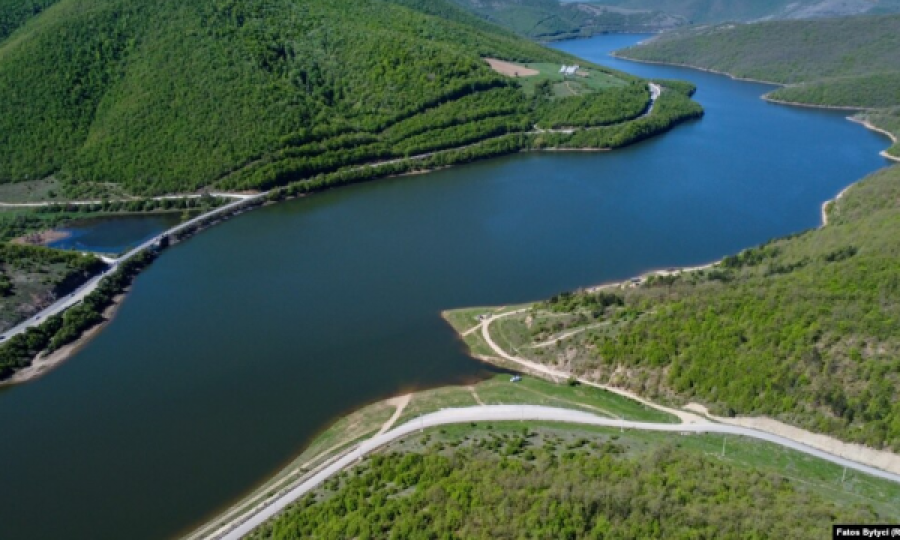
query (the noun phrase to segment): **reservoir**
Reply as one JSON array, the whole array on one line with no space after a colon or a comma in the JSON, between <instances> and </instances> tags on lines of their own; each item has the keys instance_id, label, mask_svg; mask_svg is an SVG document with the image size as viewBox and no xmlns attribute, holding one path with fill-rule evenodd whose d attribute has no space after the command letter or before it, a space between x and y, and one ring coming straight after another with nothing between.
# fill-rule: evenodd
<instances>
[{"instance_id":1,"label":"reservoir","mask_svg":"<svg viewBox=\"0 0 900 540\"><path fill-rule=\"evenodd\" d=\"M888 140L844 119L840 113L771 105L758 98L772 87L686 69L628 63L607 57L607 53L643 38L629 34L562 43L556 46L593 61L644 76L691 80L708 115L651 140L613 153L530 153L475 163L427 175L381 180L264 208L217 226L165 252L137 281L114 321L72 359L40 380L0 391L0 537L14 539L155 539L176 536L247 492L304 448L305 443L337 417L368 402L410 389L467 382L485 376L489 368L470 358L438 312L448 308L521 302L633 275L654 268L705 263L769 239L820 225L820 204L866 174L888 164L879 154Z\"/></svg>"},{"instance_id":2,"label":"reservoir","mask_svg":"<svg viewBox=\"0 0 900 540\"><path fill-rule=\"evenodd\" d=\"M163 213L159 214L135 214L112 218L104 217L76 220L57 230L66 234L65 238L53 242L47 245L51 248L85 251L109 254L120 254L161 232L178 224L181 220L180 213Z\"/></svg>"}]
</instances>

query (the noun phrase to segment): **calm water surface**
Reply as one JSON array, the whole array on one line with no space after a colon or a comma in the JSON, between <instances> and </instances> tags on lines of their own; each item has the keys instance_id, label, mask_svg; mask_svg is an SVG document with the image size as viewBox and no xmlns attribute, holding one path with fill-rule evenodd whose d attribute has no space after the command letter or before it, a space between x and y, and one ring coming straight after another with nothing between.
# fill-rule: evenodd
<instances>
[{"instance_id":1,"label":"calm water surface","mask_svg":"<svg viewBox=\"0 0 900 540\"><path fill-rule=\"evenodd\" d=\"M74 221L59 230L67 234L66 238L47 244L53 248L116 254L124 252L163 231L181 222L181 213L165 213L163 214L137 214L111 218L107 217L91 218Z\"/></svg>"},{"instance_id":2,"label":"calm water surface","mask_svg":"<svg viewBox=\"0 0 900 540\"><path fill-rule=\"evenodd\" d=\"M887 164L877 153L887 141L833 113L774 106L757 99L769 88L694 71L621 62L605 57L607 51L638 41L638 36L610 36L560 44L559 48L642 75L695 81L708 116L646 143L613 153L528 154L489 161L417 177L379 181L255 211L209 231L168 251L141 277L113 323L71 361L37 382L0 392L0 538L152 539L172 536L245 493L304 447L312 436L340 414L402 390L468 381L485 375L486 367L469 358L438 314L444 308L536 300L559 291L630 276L647 269L707 262L771 238L819 225L819 205L858 178Z\"/></svg>"}]
</instances>

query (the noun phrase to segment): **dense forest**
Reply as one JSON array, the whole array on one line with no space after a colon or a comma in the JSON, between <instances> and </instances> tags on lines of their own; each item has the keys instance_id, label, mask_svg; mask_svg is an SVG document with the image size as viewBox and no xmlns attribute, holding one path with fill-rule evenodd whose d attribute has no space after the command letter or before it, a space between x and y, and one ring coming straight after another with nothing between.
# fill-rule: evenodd
<instances>
[{"instance_id":1,"label":"dense forest","mask_svg":"<svg viewBox=\"0 0 900 540\"><path fill-rule=\"evenodd\" d=\"M590 2L561 2L557 0L496 0L489 2L474 0L453 0L459 5L488 20L529 38L546 41L587 37L598 34L624 32L656 32L668 30L684 25L688 22L682 17L660 12L654 6L643 9L627 9Z\"/></svg>"},{"instance_id":2,"label":"dense forest","mask_svg":"<svg viewBox=\"0 0 900 540\"><path fill-rule=\"evenodd\" d=\"M18 28L33 17L39 14L47 8L60 0L0 0L0 43Z\"/></svg>"},{"instance_id":3,"label":"dense forest","mask_svg":"<svg viewBox=\"0 0 900 540\"><path fill-rule=\"evenodd\" d=\"M788 85L769 94L770 99L813 105L866 109L900 107L900 15L838 18L809 21L779 21L742 25L729 24L688 29L661 36L648 43L620 51L620 55L632 59L682 64L725 72L737 77L769 81ZM878 126L888 128L876 120Z\"/></svg>"},{"instance_id":4,"label":"dense forest","mask_svg":"<svg viewBox=\"0 0 900 540\"><path fill-rule=\"evenodd\" d=\"M266 188L358 165L468 145L514 132L524 132L567 101L528 95L515 81L492 71L482 58L492 57L521 62L575 63L568 55L539 46L476 17L447 0L338 0L326 3L307 0L235 1L61 0L36 15L14 35L0 42L0 182L18 182L53 176L62 181L67 197L103 196L109 184L120 184L135 195L187 191L210 185L231 189ZM609 72L627 84L579 98L586 110L598 114L576 125L605 125L636 116L645 107L628 88L641 84L630 75ZM4 17L13 17L20 4L0 4Z\"/></svg>"},{"instance_id":5,"label":"dense forest","mask_svg":"<svg viewBox=\"0 0 900 540\"><path fill-rule=\"evenodd\" d=\"M891 167L868 177L830 207L828 226L766 244L726 258L712 269L680 274L651 276L638 286L619 289L612 300L603 293L574 292L535 305L531 316L539 319L544 311L555 313L545 323L519 324L528 341L542 342L555 333L583 326L586 330L558 347L534 352L531 356L544 363L559 364L586 377L626 387L645 396L677 403L702 402L718 415L766 415L808 429L876 447L900 451L900 277L900 167ZM558 313L571 313L568 321ZM517 350L529 350L524 342Z\"/></svg>"},{"instance_id":6,"label":"dense forest","mask_svg":"<svg viewBox=\"0 0 900 540\"><path fill-rule=\"evenodd\" d=\"M865 14L883 14L900 12L900 0L881 0L877 1L857 0L836 2L831 0L639 0L600 0L596 3L632 9L653 9L684 18L693 24L738 21L744 22L779 19L804 19L845 16Z\"/></svg>"},{"instance_id":7,"label":"dense forest","mask_svg":"<svg viewBox=\"0 0 900 540\"><path fill-rule=\"evenodd\" d=\"M833 522L871 522L890 518L860 504L838 504L801 483L771 472L744 468L715 456L670 442L639 449L619 440L619 436L561 437L524 428L495 434L483 426L459 436L423 434L400 448L396 447L374 456L295 503L251 534L250 538L280 540L356 538L360 539L551 538L555 539L602 538L820 538L829 534Z\"/></svg>"}]
</instances>

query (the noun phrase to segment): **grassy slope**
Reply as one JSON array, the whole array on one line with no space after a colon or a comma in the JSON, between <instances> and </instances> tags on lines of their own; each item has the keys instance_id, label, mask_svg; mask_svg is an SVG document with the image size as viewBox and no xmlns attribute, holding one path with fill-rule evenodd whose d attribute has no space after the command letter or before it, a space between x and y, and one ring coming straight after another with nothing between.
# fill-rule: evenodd
<instances>
[{"instance_id":1,"label":"grassy slope","mask_svg":"<svg viewBox=\"0 0 900 540\"><path fill-rule=\"evenodd\" d=\"M524 315L517 321L506 321L502 331L520 353L569 329L588 327L585 331L557 346L530 353L534 360L555 364L562 360L566 367L582 375L624 386L649 397L680 403L694 400L708 404L719 414L769 415L798 426L877 447L900 448L900 280L900 167L892 167L865 179L832 207L828 227L776 241L729 258L713 270L678 277L650 279L643 286L615 291L625 305L583 292L538 305L529 324Z\"/></svg>"},{"instance_id":2,"label":"grassy slope","mask_svg":"<svg viewBox=\"0 0 900 540\"><path fill-rule=\"evenodd\" d=\"M541 424L502 423L493 425L457 426L428 430L391 445L385 451L326 484L254 532L250 538L283 540L315 537L394 538L458 537L475 538L689 538L698 537L737 538L762 537L819 538L829 533L831 523L845 521L890 521L897 518L898 486L868 478L853 478L842 484L840 469L759 443L732 438L725 458L720 456L721 438L713 436L670 437L660 435Z\"/></svg>"},{"instance_id":3,"label":"grassy slope","mask_svg":"<svg viewBox=\"0 0 900 540\"><path fill-rule=\"evenodd\" d=\"M510 0L499 2L483 2L476 0L453 0L463 7L518 34L540 40L553 40L583 37L609 32L653 32L671 29L686 24L682 18L664 14L652 8L644 10L625 10L593 5L589 3L561 3L556 0Z\"/></svg>"},{"instance_id":4,"label":"grassy slope","mask_svg":"<svg viewBox=\"0 0 900 540\"><path fill-rule=\"evenodd\" d=\"M531 126L536 103L511 80L492 72L480 58L490 56L516 61L575 63L573 57L538 46L481 20L446 1L401 0L314 2L310 0L235 1L59 0L0 45L0 182L33 180L53 174L64 182L69 195L87 195L115 182L138 194L184 191L212 184L228 188L260 188L336 170L345 166L467 144ZM625 81L637 80L625 74L614 74Z\"/></svg>"},{"instance_id":5,"label":"grassy slope","mask_svg":"<svg viewBox=\"0 0 900 540\"><path fill-rule=\"evenodd\" d=\"M744 25L723 25L690 29L659 38L650 43L621 51L622 56L632 59L682 64L725 72L738 77L764 80L791 85L769 94L772 99L814 105L860 108L887 108L900 105L900 21L900 15L843 18L809 21L783 21Z\"/></svg>"}]
</instances>

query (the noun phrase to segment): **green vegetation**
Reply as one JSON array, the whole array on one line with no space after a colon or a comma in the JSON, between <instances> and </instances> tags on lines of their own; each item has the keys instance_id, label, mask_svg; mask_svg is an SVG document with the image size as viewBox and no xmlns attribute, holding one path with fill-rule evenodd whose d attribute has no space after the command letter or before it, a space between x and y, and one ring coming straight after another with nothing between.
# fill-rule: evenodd
<instances>
[{"instance_id":1,"label":"green vegetation","mask_svg":"<svg viewBox=\"0 0 900 540\"><path fill-rule=\"evenodd\" d=\"M537 70L539 74L526 77L519 77L516 81L528 95L540 94L552 98L560 98L574 96L581 96L611 88L620 87L626 84L624 80L606 71L585 67L579 69L579 75L564 75L559 73L560 65L555 63L524 63L525 67ZM550 90L546 90L549 84Z\"/></svg>"},{"instance_id":2,"label":"green vegetation","mask_svg":"<svg viewBox=\"0 0 900 540\"><path fill-rule=\"evenodd\" d=\"M703 115L703 109L698 104L679 92L670 90L662 92L651 114L629 122L611 126L580 130L570 134L560 133L546 133L535 136L531 147L537 149L548 148L593 148L608 149L620 147L640 141L667 130L684 121L699 118Z\"/></svg>"},{"instance_id":3,"label":"green vegetation","mask_svg":"<svg viewBox=\"0 0 900 540\"><path fill-rule=\"evenodd\" d=\"M18 28L30 19L31 19L59 0L0 0L0 43Z\"/></svg>"},{"instance_id":4,"label":"green vegetation","mask_svg":"<svg viewBox=\"0 0 900 540\"><path fill-rule=\"evenodd\" d=\"M345 538L752 538L756 537L819 538L829 533L831 523L891 521L897 519L900 490L894 483L854 474L841 483L841 468L761 443L730 437L726 456L720 456L722 437L662 435L532 423L498 423L436 428L395 443L306 496L250 535L256 539Z\"/></svg>"},{"instance_id":5,"label":"green vegetation","mask_svg":"<svg viewBox=\"0 0 900 540\"><path fill-rule=\"evenodd\" d=\"M570 3L561 3L557 0L513 0L484 2L476 0L453 0L458 4L487 20L498 24L518 34L537 40L555 40L585 37L605 33L628 32L657 32L671 29L687 23L683 18L658 11L652 6L645 9L625 9L588 2Z\"/></svg>"},{"instance_id":6,"label":"green vegetation","mask_svg":"<svg viewBox=\"0 0 900 540\"><path fill-rule=\"evenodd\" d=\"M79 253L59 251L41 247L10 244L0 244L0 333L29 317L59 297L66 294L106 267L97 257Z\"/></svg>"},{"instance_id":7,"label":"green vegetation","mask_svg":"<svg viewBox=\"0 0 900 540\"><path fill-rule=\"evenodd\" d=\"M887 154L900 158L900 107L896 107L891 109L884 109L876 111L861 113L856 116L861 120L869 122L876 127L893 134L898 141L894 143L892 147L887 150Z\"/></svg>"},{"instance_id":8,"label":"green vegetation","mask_svg":"<svg viewBox=\"0 0 900 540\"><path fill-rule=\"evenodd\" d=\"M508 351L602 382L624 387L646 397L676 403L696 401L708 404L716 415L768 415L791 424L879 448L900 449L900 311L900 237L900 167L893 167L867 177L829 208L829 226L772 242L727 258L708 270L655 276L611 290L565 294L535 305L530 311L502 319L496 341Z\"/></svg>"},{"instance_id":9,"label":"green vegetation","mask_svg":"<svg viewBox=\"0 0 900 540\"><path fill-rule=\"evenodd\" d=\"M744 1L734 0L724 1L702 0L598 0L597 3L631 9L654 9L684 18L691 23L713 23L729 21L752 21L778 19L805 19L854 15L895 13L900 11L900 0L882 0L874 2L835 2L831 0L762 0Z\"/></svg>"},{"instance_id":10,"label":"green vegetation","mask_svg":"<svg viewBox=\"0 0 900 540\"><path fill-rule=\"evenodd\" d=\"M123 201L106 201L95 204L82 204L76 205L63 203L39 207L0 209L0 242L23 237L30 242L29 235L55 228L63 227L73 220L113 216L126 214L179 212L185 215L204 213L227 202L226 199L211 197L200 197L188 199L166 199L162 200L142 199Z\"/></svg>"},{"instance_id":11,"label":"green vegetation","mask_svg":"<svg viewBox=\"0 0 900 540\"><path fill-rule=\"evenodd\" d=\"M771 99L808 105L869 109L893 108L900 104L900 15L840 18L810 21L782 21L743 25L730 24L689 29L662 36L648 43L620 51L621 56L634 59L682 64L725 72L737 77L765 80L790 85L768 94ZM893 116L890 112L879 113L875 116Z\"/></svg>"},{"instance_id":12,"label":"green vegetation","mask_svg":"<svg viewBox=\"0 0 900 540\"><path fill-rule=\"evenodd\" d=\"M726 72L737 77L757 79L786 84L801 83L838 77L860 76L900 71L900 59L896 54L900 32L900 15L871 17L854 17L808 21L778 21L750 24L727 24L687 29L662 35L646 43L623 50L619 54L629 58L691 65Z\"/></svg>"},{"instance_id":13,"label":"green vegetation","mask_svg":"<svg viewBox=\"0 0 900 540\"><path fill-rule=\"evenodd\" d=\"M103 321L103 314L108 307L113 304L115 297L124 292L136 275L153 260L154 254L145 251L121 264L116 271L103 279L95 290L85 298L83 302L66 310L63 314L49 317L41 324L10 338L0 346L0 380L8 378L18 370L30 365L34 357L41 352L50 353L77 339L87 330ZM59 256L67 254L65 252L46 250Z\"/></svg>"},{"instance_id":14,"label":"green vegetation","mask_svg":"<svg viewBox=\"0 0 900 540\"><path fill-rule=\"evenodd\" d=\"M555 109L543 96L528 95L514 80L491 71L482 58L494 57L516 62L579 63L574 57L536 45L477 18L447 0L339 0L327 3L289 0L215 1L61 0L34 17L0 46L0 184L54 177L67 197L105 197L116 185L135 195L190 191L207 185L231 189L264 189L372 163L492 141L508 133L524 133ZM591 66L606 84L577 99L600 114L585 125L603 125L634 116L643 108L628 89L641 83L631 76ZM620 99L627 114L611 115L609 105Z\"/></svg>"}]
</instances>

